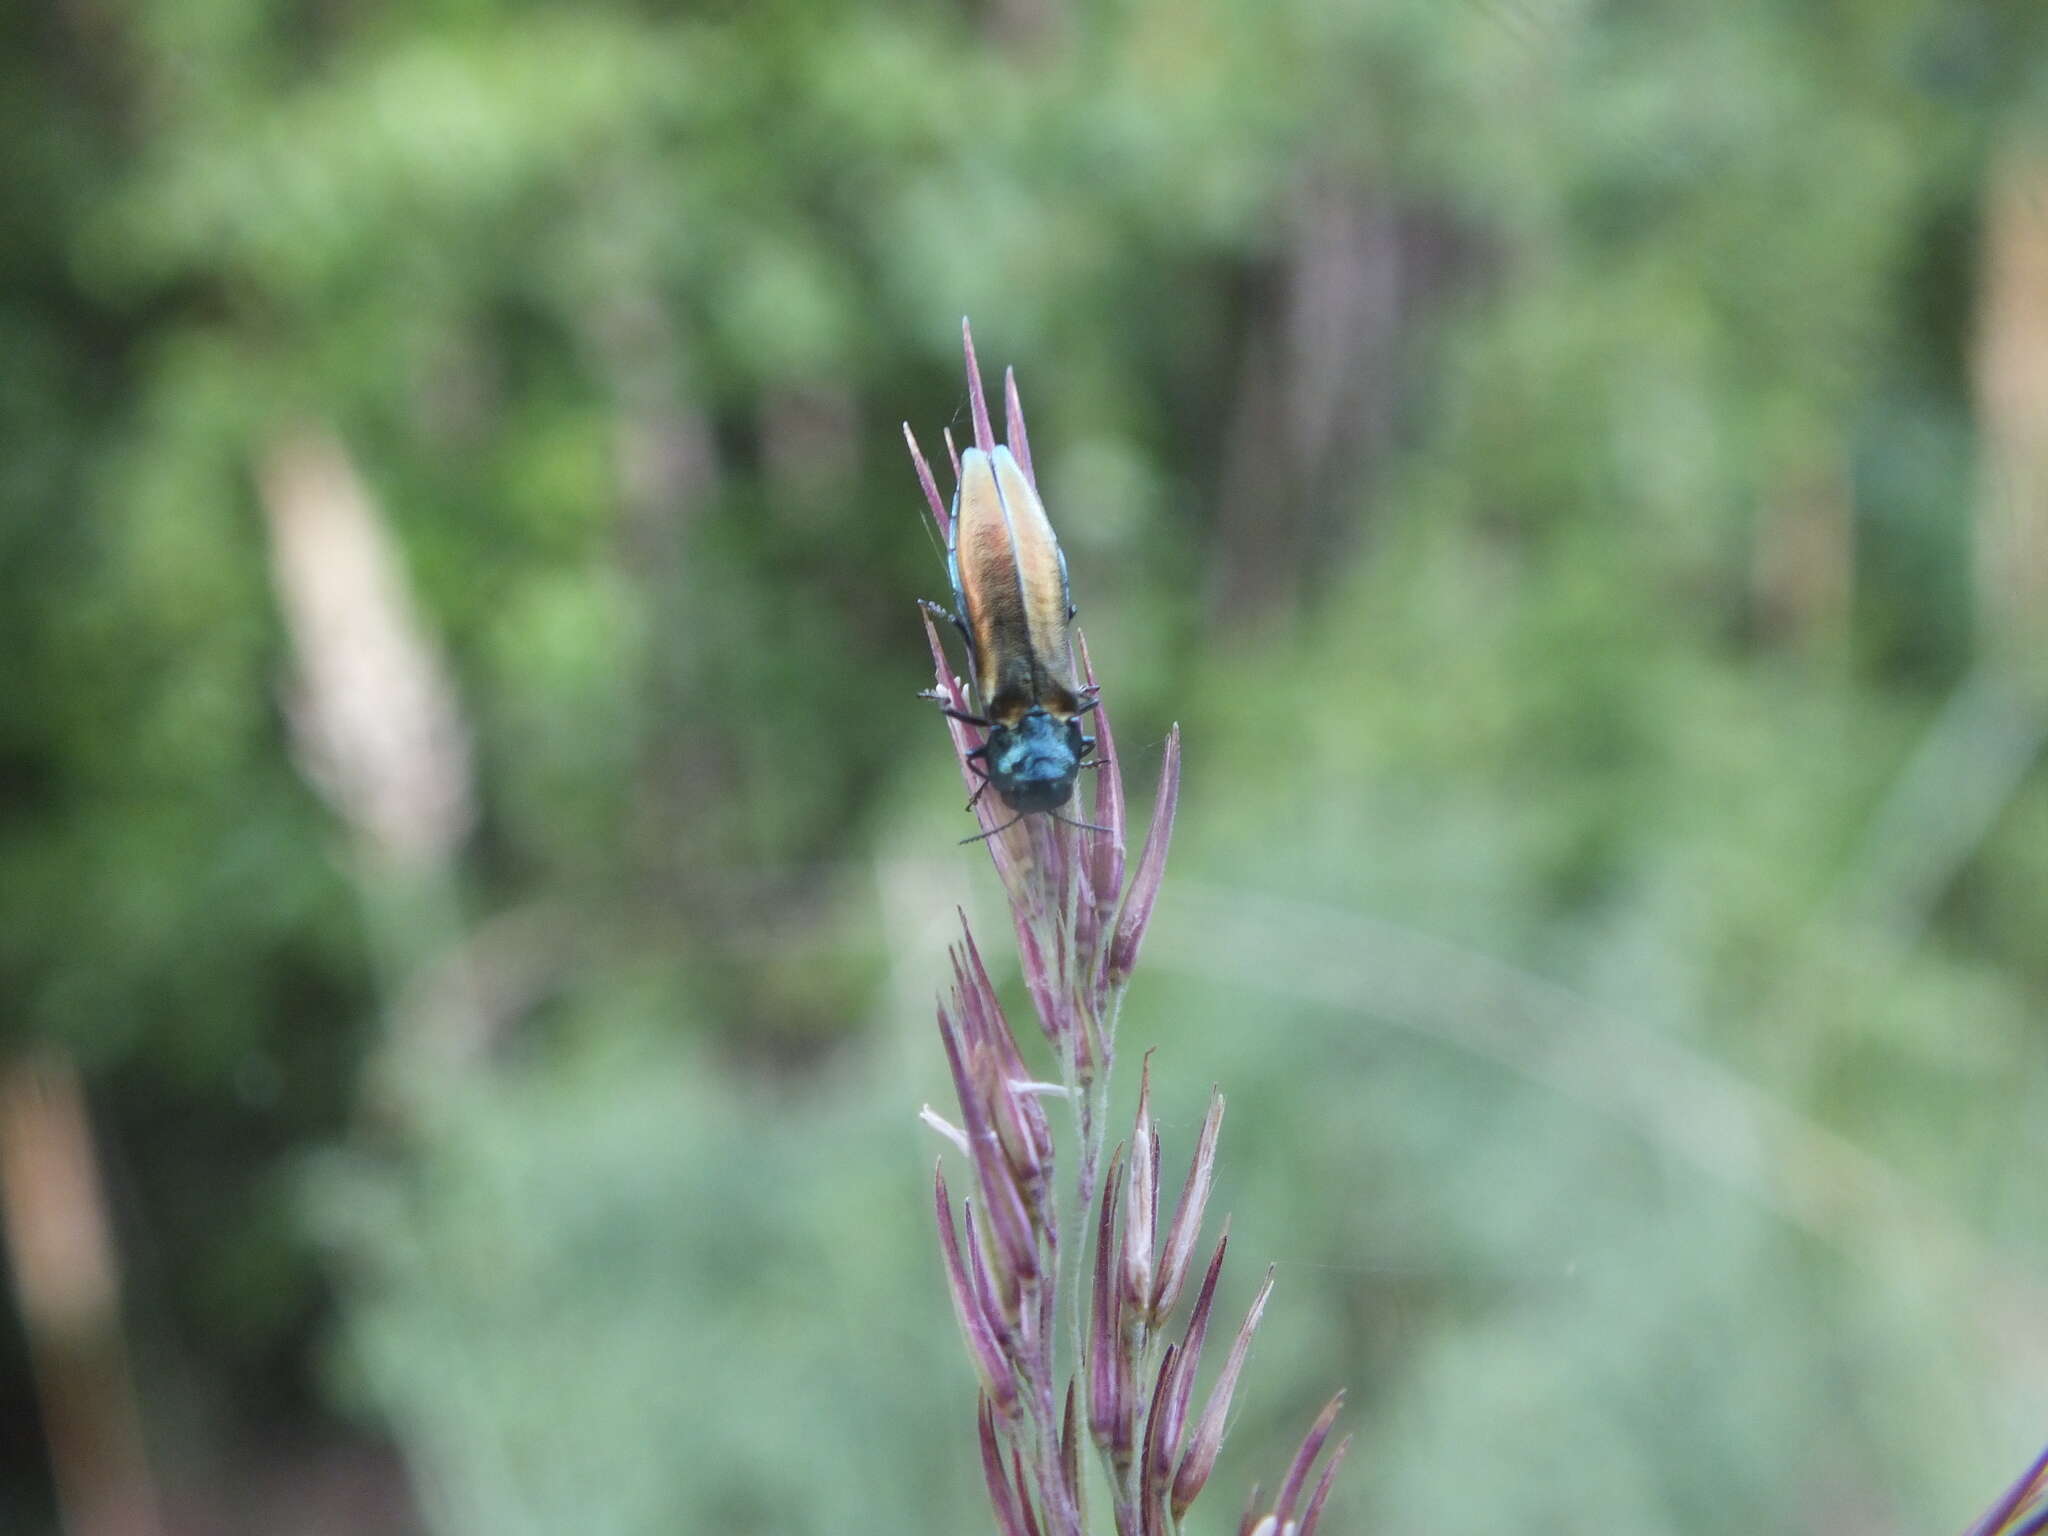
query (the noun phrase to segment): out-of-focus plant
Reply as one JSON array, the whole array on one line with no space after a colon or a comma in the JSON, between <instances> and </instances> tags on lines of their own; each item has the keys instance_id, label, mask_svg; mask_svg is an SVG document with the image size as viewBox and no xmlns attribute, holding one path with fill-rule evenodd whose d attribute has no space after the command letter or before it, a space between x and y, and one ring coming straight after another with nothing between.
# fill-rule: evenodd
<instances>
[{"instance_id":1,"label":"out-of-focus plant","mask_svg":"<svg viewBox=\"0 0 2048 1536\"><path fill-rule=\"evenodd\" d=\"M1025 987L1061 1075L1057 1083L1036 1080L1026 1064L970 931L953 951L954 986L938 1008L938 1026L960 1104L958 1125L925 1108L924 1117L967 1158L975 1192L956 1208L941 1165L934 1184L946 1280L980 1385L979 1440L988 1490L1002 1536L1082 1536L1089 1528L1081 1445L1084 1428L1102 1459L1117 1536L1173 1532L1212 1474L1239 1378L1274 1282L1269 1268L1198 1417L1189 1414L1229 1237L1219 1236L1183 1324L1170 1326L1195 1258L1213 1178L1224 1099L1213 1091L1187 1177L1160 1243L1162 1146L1151 1114L1149 1054L1131 1137L1104 1157L1106 1094L1115 1057L1116 1018L1160 890L1180 786L1179 728L1169 734L1149 831L1136 872L1125 881L1125 801L1108 718L1084 644L1080 649L1102 749L1090 824L1045 816L1014 817L978 783L973 697L951 669L928 614L939 701L1012 912ZM1269 1503L1255 1489L1239 1529L1257 1536L1308 1536L1317 1528L1348 1439L1316 1468L1344 1398L1339 1392L1316 1419ZM1064 1098L1072 1105L1080 1177L1064 1211L1045 1099ZM1013 371L1005 377L1007 446L1037 488ZM993 453L993 431L970 333L965 338L976 448ZM951 517L923 453L905 431L940 536L950 538ZM1080 1265L1089 1211L1095 1212L1091 1281L1084 1289ZM1062 1391L1061 1324L1071 1327L1071 1368Z\"/></svg>"},{"instance_id":2,"label":"out-of-focus plant","mask_svg":"<svg viewBox=\"0 0 2048 1536\"><path fill-rule=\"evenodd\" d=\"M2048 1531L2048 1450L2044 1450L2033 1461L2022 1475L1964 1535L1969 1536L2039 1536Z\"/></svg>"}]
</instances>

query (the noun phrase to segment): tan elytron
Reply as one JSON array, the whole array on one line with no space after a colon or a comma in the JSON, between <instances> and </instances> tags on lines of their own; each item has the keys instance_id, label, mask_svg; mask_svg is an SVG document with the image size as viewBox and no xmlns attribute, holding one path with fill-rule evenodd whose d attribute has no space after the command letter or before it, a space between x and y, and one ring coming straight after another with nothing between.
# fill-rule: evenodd
<instances>
[{"instance_id":1,"label":"tan elytron","mask_svg":"<svg viewBox=\"0 0 2048 1536\"><path fill-rule=\"evenodd\" d=\"M1071 610L1065 562L1044 507L1008 447L998 445L990 454L973 447L962 453L950 559L955 595L971 641L976 686L989 721L1013 726L1035 708L1059 720L1071 719L1081 710L1069 636Z\"/></svg>"}]
</instances>

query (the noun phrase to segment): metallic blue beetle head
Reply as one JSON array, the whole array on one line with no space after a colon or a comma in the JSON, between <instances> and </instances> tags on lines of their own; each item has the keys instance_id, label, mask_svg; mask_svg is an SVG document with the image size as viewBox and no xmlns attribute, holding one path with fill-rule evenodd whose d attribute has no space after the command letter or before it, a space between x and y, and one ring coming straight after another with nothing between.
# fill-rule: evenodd
<instances>
[{"instance_id":1,"label":"metallic blue beetle head","mask_svg":"<svg viewBox=\"0 0 2048 1536\"><path fill-rule=\"evenodd\" d=\"M1083 752L1083 737L1078 719L1058 719L1042 708L1027 711L1015 725L992 724L987 739L986 762L991 783L1006 805L1020 814L1052 811L1065 804L1072 795Z\"/></svg>"}]
</instances>

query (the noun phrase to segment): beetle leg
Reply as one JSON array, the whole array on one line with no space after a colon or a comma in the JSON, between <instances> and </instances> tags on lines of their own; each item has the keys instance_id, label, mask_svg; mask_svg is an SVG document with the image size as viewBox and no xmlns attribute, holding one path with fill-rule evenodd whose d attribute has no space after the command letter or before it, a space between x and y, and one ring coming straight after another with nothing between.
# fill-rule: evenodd
<instances>
[{"instance_id":1,"label":"beetle leg","mask_svg":"<svg viewBox=\"0 0 2048 1536\"><path fill-rule=\"evenodd\" d=\"M971 725L985 729L989 728L989 722L986 718L956 710L948 706L942 705L941 713L947 717Z\"/></svg>"},{"instance_id":2,"label":"beetle leg","mask_svg":"<svg viewBox=\"0 0 2048 1536\"><path fill-rule=\"evenodd\" d=\"M1089 695L1080 705L1075 712L1073 717L1077 719L1098 708L1100 701L1099 696Z\"/></svg>"},{"instance_id":3,"label":"beetle leg","mask_svg":"<svg viewBox=\"0 0 2048 1536\"><path fill-rule=\"evenodd\" d=\"M972 647L972 635L963 619L938 603L924 599L918 599L919 604L925 611L950 623L957 629L962 637Z\"/></svg>"},{"instance_id":4,"label":"beetle leg","mask_svg":"<svg viewBox=\"0 0 2048 1536\"><path fill-rule=\"evenodd\" d=\"M982 782L976 789L964 809L971 812L978 802L986 792L992 781L985 770L982 770Z\"/></svg>"}]
</instances>

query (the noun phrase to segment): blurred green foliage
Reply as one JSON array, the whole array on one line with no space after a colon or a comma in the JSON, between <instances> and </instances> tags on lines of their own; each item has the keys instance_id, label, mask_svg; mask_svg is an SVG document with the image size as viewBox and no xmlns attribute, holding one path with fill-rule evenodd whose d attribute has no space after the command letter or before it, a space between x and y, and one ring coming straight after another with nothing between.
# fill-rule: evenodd
<instances>
[{"instance_id":1,"label":"blurred green foliage","mask_svg":"<svg viewBox=\"0 0 2048 1536\"><path fill-rule=\"evenodd\" d=\"M1222 1479L1268 1479L1331 1384L1354 1389L1344 1529L1701 1532L1955 1528L2048 1430L2040 1332L2012 1334L1994 1291L2047 1285L2048 779L2030 759L1931 888L1916 888L1909 767L1982 676L1971 510L1984 492L1970 370L1983 216L1997 155L2041 128L2048 11L1990 1L1603 6L1576 0L1144 0L1108 5L307 5L151 0L12 11L0 26L0 992L22 1033L63 1042L89 1070L118 1206L145 1407L166 1482L220 1503L276 1439L388 1433L436 1532L977 1530L969 1380L936 1279L916 1105L942 1097L928 1015L954 901L1003 932L958 818L910 602L942 582L897 433L961 419L957 317L973 314L986 363L1014 361L1128 776L1143 787L1169 718L1188 729L1181 843L1123 1039L1155 1044L1171 1161L1215 1078L1231 1097L1223 1164L1240 1306L1268 1254L1283 1279ZM481 821L443 891L401 893L368 872L289 750L290 641L271 591L254 467L299 422L335 431L388 518L475 735ZM519 971L502 1037L453 1081L383 1050L410 996L459 941ZM1579 1021L1515 1041L1516 1019L1460 1013L1463 982L1499 967ZM1773 1196L1841 1136L1897 1180L1805 1206ZM1801 1132L1689 1118L1699 1087L1734 1073ZM47 1527L41 1449L15 1442L0 1525ZM1778 525L1834 527L1840 536L1770 580ZM32 1412L19 1338L9 1337L0 1411Z\"/></svg>"}]
</instances>

